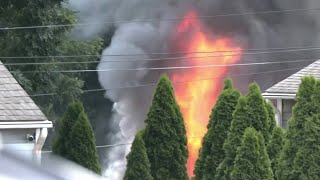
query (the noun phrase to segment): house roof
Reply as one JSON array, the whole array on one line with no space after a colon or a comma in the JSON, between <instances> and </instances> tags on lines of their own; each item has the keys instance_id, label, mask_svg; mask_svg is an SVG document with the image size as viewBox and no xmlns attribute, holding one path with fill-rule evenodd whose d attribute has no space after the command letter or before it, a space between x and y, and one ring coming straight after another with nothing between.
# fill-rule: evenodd
<instances>
[{"instance_id":1,"label":"house roof","mask_svg":"<svg viewBox=\"0 0 320 180\"><path fill-rule=\"evenodd\" d=\"M46 117L40 109L28 95L11 74L4 65L0 61L0 129L7 127L12 127L16 126L18 128L28 127L32 128L37 127L42 127L45 123L45 127L52 126L52 122L48 121Z\"/></svg>"},{"instance_id":2,"label":"house roof","mask_svg":"<svg viewBox=\"0 0 320 180\"><path fill-rule=\"evenodd\" d=\"M261 94L266 98L271 99L281 98L279 99L294 99L298 90L301 80L302 77L310 75L314 76L316 78L320 78L320 60L318 60L304 68L296 73L285 79L281 81L275 85L266 90L265 93Z\"/></svg>"}]
</instances>

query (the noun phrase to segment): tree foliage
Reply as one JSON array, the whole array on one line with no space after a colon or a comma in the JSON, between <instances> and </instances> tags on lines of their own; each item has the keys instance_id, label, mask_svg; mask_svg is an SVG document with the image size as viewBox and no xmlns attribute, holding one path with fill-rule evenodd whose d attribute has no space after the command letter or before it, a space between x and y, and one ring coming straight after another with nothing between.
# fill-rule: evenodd
<instances>
[{"instance_id":1,"label":"tree foliage","mask_svg":"<svg viewBox=\"0 0 320 180\"><path fill-rule=\"evenodd\" d=\"M151 180L153 179L151 175L150 168L150 163L147 154L145 144L143 140L143 138L144 130L140 130L136 135L131 148L131 152L128 154L127 159L127 166L124 178L124 180L135 180L139 179L142 180Z\"/></svg>"},{"instance_id":2,"label":"tree foliage","mask_svg":"<svg viewBox=\"0 0 320 180\"><path fill-rule=\"evenodd\" d=\"M261 132L267 142L270 136L269 129L270 128L269 115L266 105L265 101L262 96L259 86L255 83L252 83L249 87L249 92L246 96L240 98L237 106L233 115L233 119L231 123L230 131L226 140L225 141L223 148L225 152L225 157L224 159L217 169L217 173L216 174L215 179L230 179L230 174L234 164L234 160L236 155L236 151L241 142L241 137L243 136L244 130L248 127L254 127L257 131Z\"/></svg>"},{"instance_id":3,"label":"tree foliage","mask_svg":"<svg viewBox=\"0 0 320 180\"><path fill-rule=\"evenodd\" d=\"M264 139L261 133L256 131L254 128L247 128L244 133L242 141L240 146L238 147L234 163L234 166L231 172L231 179L236 180L255 180L259 179L268 180L273 180L273 175L269 158L266 149Z\"/></svg>"},{"instance_id":4,"label":"tree foliage","mask_svg":"<svg viewBox=\"0 0 320 180\"><path fill-rule=\"evenodd\" d=\"M291 177L296 177L296 179L301 179L305 180L314 179L320 179L320 140L320 116L318 113L317 115L313 115L312 117L306 119L303 130L306 134L305 136L304 143L298 150L295 156L292 172L290 173Z\"/></svg>"},{"instance_id":5,"label":"tree foliage","mask_svg":"<svg viewBox=\"0 0 320 180\"><path fill-rule=\"evenodd\" d=\"M296 179L297 176L303 179L315 179L313 177L320 177L314 171L313 167L318 168L320 163L316 160L312 160L313 158L317 158L317 153L319 145L316 143L320 140L315 140L316 136L315 137L314 132L318 130L319 126L318 120L320 108L320 81L308 76L303 78L300 85L296 98L296 103L293 108L293 115L289 122L289 126L286 135L286 141L282 152L280 156L279 163L276 173L277 179ZM315 125L315 127L311 128L310 125ZM310 169L304 169L309 166ZM300 161L307 161L304 163ZM312 147L316 147L313 150ZM301 158L305 158L302 160Z\"/></svg>"},{"instance_id":6,"label":"tree foliage","mask_svg":"<svg viewBox=\"0 0 320 180\"><path fill-rule=\"evenodd\" d=\"M35 102L45 114L49 120L53 121L54 125L57 127L55 121L61 118L69 103L76 99L79 99L83 93L84 79L91 73L63 73L59 71L72 70L78 70L95 69L96 64L90 63L53 64L59 62L71 62L96 61L98 58L94 56L76 57L71 58L53 57L46 56L64 56L90 54L99 56L103 42L100 38L88 41L74 39L71 35L73 31L73 26L61 26L59 27L25 28L5 30L0 32L0 56L17 57L27 57L25 58L20 58L2 59L2 63L48 63L48 64L11 65L5 65L10 71L14 71L13 75L22 87L26 90L28 94L40 94L55 93L54 95L48 96L37 96L32 97ZM14 27L43 26L57 24L72 24L76 23L76 13L67 8L67 1L59 0L41 1L43 0L0 0L0 27ZM54 131L50 132L46 141L45 147L51 144ZM29 57L39 57L44 56L44 58L28 58Z\"/></svg>"},{"instance_id":7,"label":"tree foliage","mask_svg":"<svg viewBox=\"0 0 320 180\"><path fill-rule=\"evenodd\" d=\"M98 58L94 57L60 58L56 57L40 58L32 58L1 60L5 63L37 63L44 62L50 64L15 66L7 66L8 70L16 71L13 74L17 80L29 94L39 94L56 92L56 96L50 96L34 98L35 101L46 114L50 120L55 120L61 116L69 103L78 98L82 95L83 80L85 75L78 73L60 73L59 71L70 70L85 69L91 68L92 64L82 63L62 65L52 63L60 61L66 62L71 61L93 61ZM89 54L98 55L101 49L102 41L99 39L91 41L83 41L72 39L70 35L74 27L71 26L55 27L32 28L8 30L0 32L0 42L1 56L25 57L40 56L55 56L76 55ZM72 24L76 23L75 13L66 7L65 1L60 0L50 1L32 0L34 1L22 0L1 0L0 5L0 14L7 14L9 15L0 17L0 25L3 27L13 27L38 26L56 24ZM29 71L27 74L23 71ZM57 71L54 73L49 71Z\"/></svg>"},{"instance_id":8,"label":"tree foliage","mask_svg":"<svg viewBox=\"0 0 320 180\"><path fill-rule=\"evenodd\" d=\"M167 76L161 76L154 94L151 106L147 115L146 124L146 128L144 136L144 140L147 150L148 157L151 165L151 174L154 179L173 179L179 180L188 179L186 164L188 155L186 133L184 121L178 105L175 99L173 88L171 83Z\"/></svg>"},{"instance_id":9,"label":"tree foliage","mask_svg":"<svg viewBox=\"0 0 320 180\"><path fill-rule=\"evenodd\" d=\"M273 130L273 132L269 143L267 147L267 151L271 162L271 166L274 174L277 167L278 159L280 156L281 151L282 151L285 140L284 133L283 129L279 127L275 127Z\"/></svg>"},{"instance_id":10,"label":"tree foliage","mask_svg":"<svg viewBox=\"0 0 320 180\"><path fill-rule=\"evenodd\" d=\"M74 102L68 106L68 108L61 122L61 126L58 132L57 138L53 146L53 151L54 153L72 161L89 169L97 173L101 173L101 169L99 164L98 157L96 149L95 140L92 128L82 105L80 102Z\"/></svg>"},{"instance_id":11,"label":"tree foliage","mask_svg":"<svg viewBox=\"0 0 320 180\"><path fill-rule=\"evenodd\" d=\"M251 123L251 126L255 128L256 130L261 132L264 138L266 143L268 142L272 131L269 134L270 122L269 115L267 107L264 99L261 94L260 88L259 88L258 84L254 83L252 83L249 87L249 92L247 96L248 102L247 107L248 105L248 119ZM272 107L270 104L266 104L270 107L271 106ZM269 112L272 113L272 112L273 111Z\"/></svg>"},{"instance_id":12,"label":"tree foliage","mask_svg":"<svg viewBox=\"0 0 320 180\"><path fill-rule=\"evenodd\" d=\"M273 133L273 130L276 126L275 113L274 108L271 102L265 102L266 104L267 114L268 112L269 129L268 131L270 135Z\"/></svg>"},{"instance_id":13,"label":"tree foliage","mask_svg":"<svg viewBox=\"0 0 320 180\"><path fill-rule=\"evenodd\" d=\"M232 114L237 104L240 94L238 91L233 88L231 80L227 79L224 83L224 88L223 92L219 96L214 108L213 107L209 122L208 130L203 139L202 146L200 150L198 159L197 159L194 172L195 178L200 180L204 178L207 179L213 179L216 169L221 162L224 158L223 144L227 136L232 119Z\"/></svg>"}]
</instances>

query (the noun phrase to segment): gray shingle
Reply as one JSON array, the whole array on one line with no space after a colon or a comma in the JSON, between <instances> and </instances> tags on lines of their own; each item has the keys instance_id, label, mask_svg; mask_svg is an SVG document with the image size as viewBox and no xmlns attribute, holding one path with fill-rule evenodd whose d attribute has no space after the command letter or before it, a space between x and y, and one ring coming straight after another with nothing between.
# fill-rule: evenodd
<instances>
[{"instance_id":1,"label":"gray shingle","mask_svg":"<svg viewBox=\"0 0 320 180\"><path fill-rule=\"evenodd\" d=\"M0 121L43 121L47 120L47 119L39 108L34 102L27 94L10 73L0 61Z\"/></svg>"},{"instance_id":2,"label":"gray shingle","mask_svg":"<svg viewBox=\"0 0 320 180\"><path fill-rule=\"evenodd\" d=\"M320 60L318 60L313 63L287 78L273 86L266 90L267 93L278 93L295 94L297 93L301 80L302 77L310 75L314 76L316 78L320 79Z\"/></svg>"}]
</instances>

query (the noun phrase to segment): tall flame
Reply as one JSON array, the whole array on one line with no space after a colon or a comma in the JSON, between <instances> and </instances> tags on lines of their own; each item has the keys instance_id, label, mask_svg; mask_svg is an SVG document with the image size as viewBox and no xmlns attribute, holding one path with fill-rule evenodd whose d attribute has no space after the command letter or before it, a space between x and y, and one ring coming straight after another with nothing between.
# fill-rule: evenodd
<instances>
[{"instance_id":1,"label":"tall flame","mask_svg":"<svg viewBox=\"0 0 320 180\"><path fill-rule=\"evenodd\" d=\"M206 127L208 123L211 110L215 103L223 84L222 81L226 74L227 70L227 66L218 66L220 67L198 68L190 69L173 73L171 77L173 81L188 81L188 83L175 84L175 93L185 121L188 140L189 157L187 163L188 173L189 177L193 176L193 171L195 162L198 156L198 152L201 146L201 142L202 138L207 131ZM179 23L174 36L174 44L181 50L189 52L203 52L194 54L195 53L186 54L185 57L188 57L187 63L189 66L224 65L234 63L240 61L241 48L233 46L229 38L214 37L216 38L209 37L207 33L203 32L203 27L200 22L196 19L197 15L196 11L190 11L185 17L183 21Z\"/></svg>"}]
</instances>

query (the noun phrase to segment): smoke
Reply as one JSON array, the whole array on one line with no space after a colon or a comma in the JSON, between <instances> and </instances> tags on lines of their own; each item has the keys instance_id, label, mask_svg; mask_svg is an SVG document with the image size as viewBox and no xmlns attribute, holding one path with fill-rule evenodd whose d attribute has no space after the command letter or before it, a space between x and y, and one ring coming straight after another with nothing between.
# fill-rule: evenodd
<instances>
[{"instance_id":1,"label":"smoke","mask_svg":"<svg viewBox=\"0 0 320 180\"><path fill-rule=\"evenodd\" d=\"M139 23L111 23L120 20L130 21L148 19L158 19L179 18L192 8L198 10L199 14L204 16L209 15L243 13L263 11L275 11L289 9L311 8L320 7L320 0L271 0L267 1L249 0L226 1L222 0L196 0L190 1L167 0L163 1L155 0L132 0L128 1L120 0L70 0L70 7L79 12L79 22L109 22L91 26L78 28L75 32L76 36L82 38L93 38L106 31L114 24L115 30L110 46L103 51L103 55L124 54L140 54L136 56L103 56L102 61L124 60L128 62L101 62L98 67L99 70L108 69L130 69L171 64L180 65L175 62L158 62L136 61L140 59L158 58L162 56L151 54L157 52L172 52L170 38L177 22L171 21L159 21ZM319 45L319 35L320 13L316 11L304 12L262 14L216 18L202 20L208 29L208 35L219 37L226 36L230 37L244 49L258 49L315 46ZM108 89L152 83L156 82L161 72L157 71L118 71L106 72L100 71L99 80L102 86L107 90L106 97L114 101L112 118L108 122L110 126L119 128L118 133L111 133L108 138L112 144L131 142L137 130L143 127L146 114L151 100L154 87L124 88L113 90ZM118 179L122 177L125 167L125 156L129 150L130 146L118 146L109 149L105 174L112 179ZM319 53L315 51L304 51L302 52L278 53L243 56L242 62L284 61L319 57ZM235 84L244 92L248 83L254 81L258 82L262 89L266 89L282 79L295 72L298 70L268 74L238 77ZM262 66L251 66L230 69L230 72L239 73L258 73L262 71L303 67L311 62L284 64Z\"/></svg>"}]
</instances>

